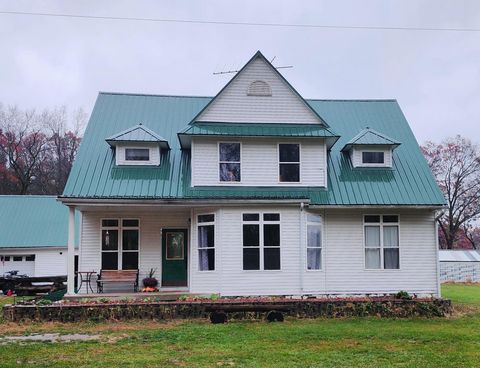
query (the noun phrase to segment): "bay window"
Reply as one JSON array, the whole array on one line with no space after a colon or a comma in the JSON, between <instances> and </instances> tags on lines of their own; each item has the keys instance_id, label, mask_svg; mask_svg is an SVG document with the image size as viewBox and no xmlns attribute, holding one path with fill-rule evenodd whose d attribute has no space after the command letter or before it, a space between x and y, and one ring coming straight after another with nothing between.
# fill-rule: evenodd
<instances>
[{"instance_id":1,"label":"bay window","mask_svg":"<svg viewBox=\"0 0 480 368\"><path fill-rule=\"evenodd\" d=\"M280 214L276 213L244 213L242 218L243 266L243 270L280 270Z\"/></svg>"},{"instance_id":2,"label":"bay window","mask_svg":"<svg viewBox=\"0 0 480 368\"><path fill-rule=\"evenodd\" d=\"M215 270L215 214L206 214L204 215L199 215L197 218L198 248L199 270L202 271L211 271Z\"/></svg>"},{"instance_id":3,"label":"bay window","mask_svg":"<svg viewBox=\"0 0 480 368\"><path fill-rule=\"evenodd\" d=\"M321 216L314 214L307 214L307 222L306 226L307 230L307 270L320 270L322 267L322 237Z\"/></svg>"},{"instance_id":4,"label":"bay window","mask_svg":"<svg viewBox=\"0 0 480 368\"><path fill-rule=\"evenodd\" d=\"M397 215L365 215L364 220L365 261L365 268L370 269L399 269L399 219Z\"/></svg>"}]
</instances>

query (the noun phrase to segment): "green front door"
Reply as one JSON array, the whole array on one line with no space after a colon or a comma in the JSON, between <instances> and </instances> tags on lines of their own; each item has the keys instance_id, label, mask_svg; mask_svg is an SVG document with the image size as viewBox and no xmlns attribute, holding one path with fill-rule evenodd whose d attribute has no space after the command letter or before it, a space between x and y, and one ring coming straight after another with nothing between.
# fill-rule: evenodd
<instances>
[{"instance_id":1,"label":"green front door","mask_svg":"<svg viewBox=\"0 0 480 368\"><path fill-rule=\"evenodd\" d=\"M173 286L187 286L187 244L188 242L186 229L163 229L162 234L162 286L166 287Z\"/></svg>"}]
</instances>

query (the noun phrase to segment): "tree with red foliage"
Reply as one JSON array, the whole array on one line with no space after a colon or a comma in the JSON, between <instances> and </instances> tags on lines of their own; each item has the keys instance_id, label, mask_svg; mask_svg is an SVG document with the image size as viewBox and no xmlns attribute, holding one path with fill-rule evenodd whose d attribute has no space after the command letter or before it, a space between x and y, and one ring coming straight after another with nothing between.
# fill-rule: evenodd
<instances>
[{"instance_id":1,"label":"tree with red foliage","mask_svg":"<svg viewBox=\"0 0 480 368\"><path fill-rule=\"evenodd\" d=\"M439 240L444 239L444 248L453 250L460 234L466 235L466 230L474 226L475 221L480 217L480 153L478 147L469 140L460 136L444 140L440 145L429 141L421 148L440 188L444 194L447 201L447 208L438 219L442 235Z\"/></svg>"},{"instance_id":2,"label":"tree with red foliage","mask_svg":"<svg viewBox=\"0 0 480 368\"><path fill-rule=\"evenodd\" d=\"M74 131L67 129L68 119L65 108L56 109L39 114L32 110L23 111L15 107L4 108L0 104L0 194L61 194L64 187L80 142L80 138L78 133L86 119L85 114L80 110L74 118Z\"/></svg>"}]
</instances>

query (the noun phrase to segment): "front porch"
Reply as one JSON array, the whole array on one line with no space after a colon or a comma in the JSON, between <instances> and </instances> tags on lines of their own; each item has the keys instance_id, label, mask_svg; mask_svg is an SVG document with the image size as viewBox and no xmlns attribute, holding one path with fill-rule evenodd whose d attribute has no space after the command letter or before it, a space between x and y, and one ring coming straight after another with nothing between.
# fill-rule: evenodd
<instances>
[{"instance_id":1,"label":"front porch","mask_svg":"<svg viewBox=\"0 0 480 368\"><path fill-rule=\"evenodd\" d=\"M63 298L69 301L77 301L96 300L123 301L128 300L149 301L153 300L157 302L164 301L176 301L180 299L187 298L197 299L198 298L205 299L211 297L211 295L203 294L194 294L190 293L185 289L180 290L167 290L155 292L118 292L79 294L70 295L66 294Z\"/></svg>"},{"instance_id":2,"label":"front porch","mask_svg":"<svg viewBox=\"0 0 480 368\"><path fill-rule=\"evenodd\" d=\"M79 256L76 267L72 256L70 238L69 243L67 298L100 298L105 297L123 298L130 297L139 298L156 297L169 299L184 294L188 294L190 289L189 270L191 248L190 243L191 209L186 207L158 206L83 206L77 207L82 213L80 236ZM144 279L150 279L150 285L153 278L155 292L142 293ZM69 234L75 234L75 222L69 221ZM75 208L70 207L70 217ZM78 287L73 286L75 277Z\"/></svg>"}]
</instances>

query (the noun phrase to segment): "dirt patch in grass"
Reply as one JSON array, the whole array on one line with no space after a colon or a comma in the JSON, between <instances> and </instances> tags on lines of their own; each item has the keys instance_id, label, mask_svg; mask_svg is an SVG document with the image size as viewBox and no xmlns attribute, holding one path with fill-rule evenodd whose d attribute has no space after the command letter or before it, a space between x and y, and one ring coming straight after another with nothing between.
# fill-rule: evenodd
<instances>
[{"instance_id":1,"label":"dirt patch in grass","mask_svg":"<svg viewBox=\"0 0 480 368\"><path fill-rule=\"evenodd\" d=\"M161 329L170 329L187 322L182 320L164 321L159 321L149 320L148 322L137 320L132 321L107 323L63 323L55 322L33 323L0 323L0 335L22 335L35 333L39 333L73 331L90 334L95 333L122 333L141 330L145 331Z\"/></svg>"}]
</instances>

